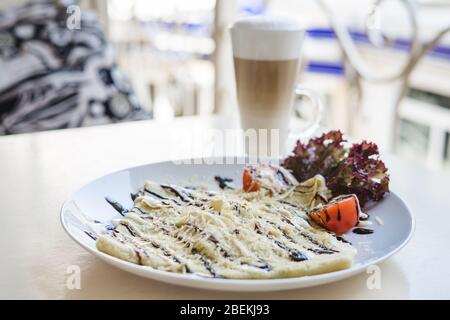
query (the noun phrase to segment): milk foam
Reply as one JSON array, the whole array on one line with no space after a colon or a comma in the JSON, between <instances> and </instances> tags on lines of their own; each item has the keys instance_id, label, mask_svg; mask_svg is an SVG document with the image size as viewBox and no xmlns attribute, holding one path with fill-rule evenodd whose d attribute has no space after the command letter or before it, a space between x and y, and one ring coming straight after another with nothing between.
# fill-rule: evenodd
<instances>
[{"instance_id":1,"label":"milk foam","mask_svg":"<svg viewBox=\"0 0 450 320\"><path fill-rule=\"evenodd\" d=\"M264 16L257 16L253 17L248 17L240 19L234 23L230 29L234 56L242 59L265 60L289 60L299 58L304 35L304 32L301 23L294 19L286 17Z\"/></svg>"}]
</instances>

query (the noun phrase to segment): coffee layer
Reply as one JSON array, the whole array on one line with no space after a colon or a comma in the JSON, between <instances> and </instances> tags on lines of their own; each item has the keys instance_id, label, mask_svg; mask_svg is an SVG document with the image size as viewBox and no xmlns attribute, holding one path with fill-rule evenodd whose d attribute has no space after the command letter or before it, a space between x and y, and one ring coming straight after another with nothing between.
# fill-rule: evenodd
<instances>
[{"instance_id":1,"label":"coffee layer","mask_svg":"<svg viewBox=\"0 0 450 320\"><path fill-rule=\"evenodd\" d=\"M290 113L290 109L293 103L294 94L299 63L299 59L272 61L265 61L245 59L234 57L237 91L239 106L243 114L251 114L256 117L275 118L284 117Z\"/></svg>"}]
</instances>

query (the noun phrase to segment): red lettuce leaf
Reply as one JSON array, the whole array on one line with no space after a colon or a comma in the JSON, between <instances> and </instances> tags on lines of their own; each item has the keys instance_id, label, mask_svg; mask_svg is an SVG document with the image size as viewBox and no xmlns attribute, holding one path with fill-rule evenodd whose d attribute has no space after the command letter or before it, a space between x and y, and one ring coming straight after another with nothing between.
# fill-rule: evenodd
<instances>
[{"instance_id":1,"label":"red lettuce leaf","mask_svg":"<svg viewBox=\"0 0 450 320\"><path fill-rule=\"evenodd\" d=\"M306 180L318 174L320 174L325 177L327 186L332 192L334 196L345 194L356 194L362 207L370 200L379 201L389 190L389 178L385 164L380 160L378 148L376 144L364 141L358 144L355 144L349 149L345 146L346 142L343 138L341 131L331 131L319 137L311 139L308 143L304 144L299 141L293 151L293 154L285 159L282 165L293 173L297 180L302 181Z\"/></svg>"},{"instance_id":2,"label":"red lettuce leaf","mask_svg":"<svg viewBox=\"0 0 450 320\"><path fill-rule=\"evenodd\" d=\"M293 155L285 159L283 165L286 168L292 171L297 180L302 181L306 180L320 173L324 176L333 171L346 157L348 150L345 149L343 145L345 141L341 132L339 131L330 131L330 132L316 138L311 139L307 144L304 144L299 141L293 151Z\"/></svg>"}]
</instances>

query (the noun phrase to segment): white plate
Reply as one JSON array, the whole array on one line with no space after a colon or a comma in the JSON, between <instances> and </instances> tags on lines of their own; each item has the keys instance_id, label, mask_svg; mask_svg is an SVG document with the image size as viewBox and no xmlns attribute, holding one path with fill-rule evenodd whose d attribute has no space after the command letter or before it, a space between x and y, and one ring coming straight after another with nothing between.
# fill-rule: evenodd
<instances>
[{"instance_id":1,"label":"white plate","mask_svg":"<svg viewBox=\"0 0 450 320\"><path fill-rule=\"evenodd\" d=\"M172 162L162 162L123 170L100 178L84 186L65 202L61 211L61 221L65 230L77 243L90 252L105 261L123 270L145 277L169 283L199 288L218 290L237 291L272 291L308 287L332 282L352 276L362 272L370 265L378 263L388 258L404 246L411 238L414 228L414 219L404 202L393 192L369 210L371 226L375 233L367 235L360 235L350 232L343 237L352 243L358 250L353 267L345 270L319 275L294 278L259 280L239 280L206 278L191 274L179 274L156 270L150 267L133 264L103 253L96 249L95 242L86 232L94 233L100 229L104 229L104 225L94 221L107 223L121 216L105 201L105 197L109 197L130 208L133 204L129 193L133 193L143 186L145 180L152 180L158 182L185 185L207 184L212 188L218 188L213 179L214 175L220 175L233 178L236 185L240 185L243 165L235 164L176 164ZM376 223L375 217L381 218L383 225Z\"/></svg>"}]
</instances>

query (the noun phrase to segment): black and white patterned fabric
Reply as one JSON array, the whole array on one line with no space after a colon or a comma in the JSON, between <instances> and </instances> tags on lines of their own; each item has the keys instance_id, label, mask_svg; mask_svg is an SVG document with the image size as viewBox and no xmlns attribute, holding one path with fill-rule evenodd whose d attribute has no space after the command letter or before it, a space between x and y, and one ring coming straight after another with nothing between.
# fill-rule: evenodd
<instances>
[{"instance_id":1,"label":"black and white patterned fabric","mask_svg":"<svg viewBox=\"0 0 450 320\"><path fill-rule=\"evenodd\" d=\"M0 11L0 135L85 126L150 118L149 114L144 112L137 100L129 83L117 68L112 48L106 42L105 37L94 14L85 10L81 10L80 29L67 28L67 20L70 15L67 11L68 5L73 5L75 1L43 1L33 0L24 5Z\"/></svg>"}]
</instances>

